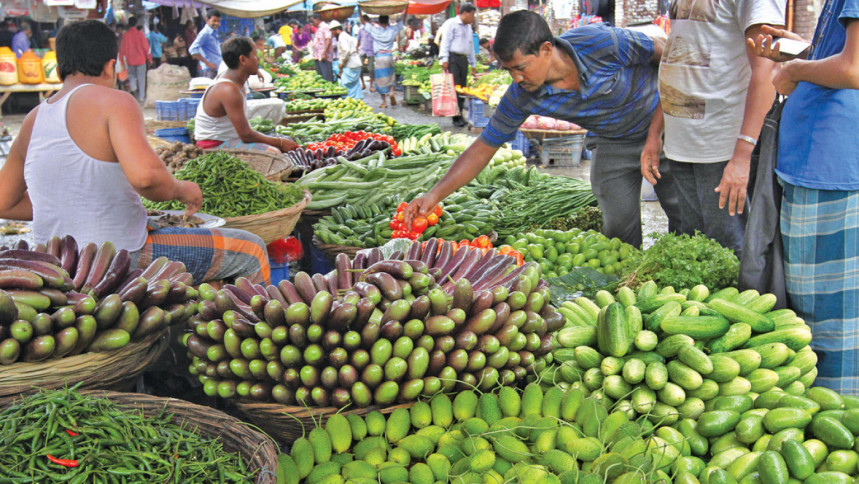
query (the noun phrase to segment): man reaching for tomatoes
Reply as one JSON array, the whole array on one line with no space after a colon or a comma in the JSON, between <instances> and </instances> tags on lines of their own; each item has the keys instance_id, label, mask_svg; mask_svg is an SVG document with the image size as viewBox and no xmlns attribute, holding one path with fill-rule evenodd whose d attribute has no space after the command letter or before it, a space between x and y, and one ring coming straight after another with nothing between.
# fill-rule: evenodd
<instances>
[{"instance_id":1,"label":"man reaching for tomatoes","mask_svg":"<svg viewBox=\"0 0 859 484\"><path fill-rule=\"evenodd\" d=\"M595 150L590 177L593 189L603 214L603 229L606 235L640 247L642 242L640 214L641 158L650 123L659 102L656 67L662 54L663 40L629 30L595 24L571 30L559 37L554 37L546 21L538 14L524 10L508 14L501 19L493 47L495 55L514 80L482 134L455 162L442 179L425 195L412 201L404 211L404 220L409 226L417 217L429 214L439 202L478 175L501 145L514 137L519 126L532 114L545 115L573 122L589 130L588 147ZM679 207L668 165L661 162L656 192L669 221L669 232L679 228Z\"/></svg>"}]
</instances>

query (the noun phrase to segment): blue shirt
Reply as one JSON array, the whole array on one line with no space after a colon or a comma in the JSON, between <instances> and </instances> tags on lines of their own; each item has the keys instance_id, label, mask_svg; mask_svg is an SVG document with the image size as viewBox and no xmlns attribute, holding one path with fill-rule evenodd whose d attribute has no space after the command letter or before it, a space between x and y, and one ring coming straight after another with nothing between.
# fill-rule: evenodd
<instances>
[{"instance_id":1,"label":"blue shirt","mask_svg":"<svg viewBox=\"0 0 859 484\"><path fill-rule=\"evenodd\" d=\"M578 71L580 87L578 91L556 89L545 85L532 94L515 83L510 86L480 138L487 145L497 147L513 138L520 125L533 113L576 123L597 136L615 139L624 138L633 141L646 139L651 119L658 103L657 68L651 62L654 52L653 42L644 34L601 24L572 29L554 40L557 46L571 57Z\"/></svg>"},{"instance_id":2,"label":"blue shirt","mask_svg":"<svg viewBox=\"0 0 859 484\"><path fill-rule=\"evenodd\" d=\"M200 31L194 41L189 48L189 52L192 56L198 54L202 55L203 58L217 66L222 60L220 45L216 32L207 24ZM208 69L201 61L200 65L201 69Z\"/></svg>"},{"instance_id":3,"label":"blue shirt","mask_svg":"<svg viewBox=\"0 0 859 484\"><path fill-rule=\"evenodd\" d=\"M783 110L780 126L777 174L789 184L813 189L851 191L859 190L859 141L856 130L859 125L859 90L847 89L833 89L806 82L800 82L788 99ZM815 34L809 59L818 60L837 55L843 50L846 40L846 24L848 20L859 18L859 0L828 0L822 11Z\"/></svg>"},{"instance_id":4,"label":"blue shirt","mask_svg":"<svg viewBox=\"0 0 859 484\"><path fill-rule=\"evenodd\" d=\"M400 23L393 25L389 25L384 27L380 25L369 25L365 27L373 38L373 49L375 53L379 53L385 51L389 52L393 51L394 43L399 32L404 29L402 21Z\"/></svg>"},{"instance_id":5,"label":"blue shirt","mask_svg":"<svg viewBox=\"0 0 859 484\"><path fill-rule=\"evenodd\" d=\"M158 58L162 57L162 44L167 42L167 37L160 33L156 31L152 31L148 34L147 39L149 44L152 57Z\"/></svg>"},{"instance_id":6,"label":"blue shirt","mask_svg":"<svg viewBox=\"0 0 859 484\"><path fill-rule=\"evenodd\" d=\"M30 49L30 40L24 31L20 31L14 35L12 39L12 49L19 58L21 57L23 53Z\"/></svg>"}]
</instances>

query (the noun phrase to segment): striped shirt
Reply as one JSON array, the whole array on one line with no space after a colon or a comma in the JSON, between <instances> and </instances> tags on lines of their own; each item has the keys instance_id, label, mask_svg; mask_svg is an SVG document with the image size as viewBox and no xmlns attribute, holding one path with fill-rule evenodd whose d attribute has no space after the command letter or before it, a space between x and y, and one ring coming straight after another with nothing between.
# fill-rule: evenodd
<instances>
[{"instance_id":1,"label":"striped shirt","mask_svg":"<svg viewBox=\"0 0 859 484\"><path fill-rule=\"evenodd\" d=\"M651 63L654 52L654 43L644 34L601 24L594 24L571 30L555 38L556 46L570 56L577 68L580 86L578 91L564 90L545 86L531 93L514 83L510 86L480 138L487 145L495 147L513 139L520 125L532 114L548 116L576 123L597 136L614 139L642 140L646 137L653 114L658 102L657 67Z\"/></svg>"}]
</instances>

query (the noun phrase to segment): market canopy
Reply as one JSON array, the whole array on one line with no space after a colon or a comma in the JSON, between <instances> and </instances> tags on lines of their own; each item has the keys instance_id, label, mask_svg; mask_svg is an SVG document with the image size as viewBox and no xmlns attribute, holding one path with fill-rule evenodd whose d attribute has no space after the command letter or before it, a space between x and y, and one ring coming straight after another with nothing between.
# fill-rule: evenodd
<instances>
[{"instance_id":1,"label":"market canopy","mask_svg":"<svg viewBox=\"0 0 859 484\"><path fill-rule=\"evenodd\" d=\"M439 13L445 10L451 2L451 0L410 0L408 8L408 13L411 15L430 15Z\"/></svg>"},{"instance_id":2,"label":"market canopy","mask_svg":"<svg viewBox=\"0 0 859 484\"><path fill-rule=\"evenodd\" d=\"M257 18L277 14L285 11L290 7L294 5L303 3L302 0L201 0L201 3L216 8L224 14L242 18Z\"/></svg>"}]
</instances>

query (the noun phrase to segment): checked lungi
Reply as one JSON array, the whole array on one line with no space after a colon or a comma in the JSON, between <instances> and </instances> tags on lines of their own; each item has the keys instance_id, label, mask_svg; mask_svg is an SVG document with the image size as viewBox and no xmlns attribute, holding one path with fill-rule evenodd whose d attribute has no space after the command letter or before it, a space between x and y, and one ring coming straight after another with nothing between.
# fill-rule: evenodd
<instances>
[{"instance_id":1,"label":"checked lungi","mask_svg":"<svg viewBox=\"0 0 859 484\"><path fill-rule=\"evenodd\" d=\"M380 51L375 54L375 71L374 80L377 92L381 94L388 94L394 82L395 73L393 57L391 51Z\"/></svg>"},{"instance_id":2,"label":"checked lungi","mask_svg":"<svg viewBox=\"0 0 859 484\"><path fill-rule=\"evenodd\" d=\"M815 383L848 395L859 395L859 196L858 191L836 191L812 189L796 186L780 180L784 188L780 222L784 247L786 287L791 307L812 329L812 347L818 354L818 375Z\"/></svg>"},{"instance_id":3,"label":"checked lungi","mask_svg":"<svg viewBox=\"0 0 859 484\"><path fill-rule=\"evenodd\" d=\"M143 268L147 267L153 259L164 256L173 261L180 261L184 263L188 272L193 275L195 285L207 281L246 277L254 284L270 284L270 268L266 248L261 238L244 230L218 228L209 229L168 227L149 232L145 245L133 255L138 259L137 266Z\"/></svg>"}]
</instances>

